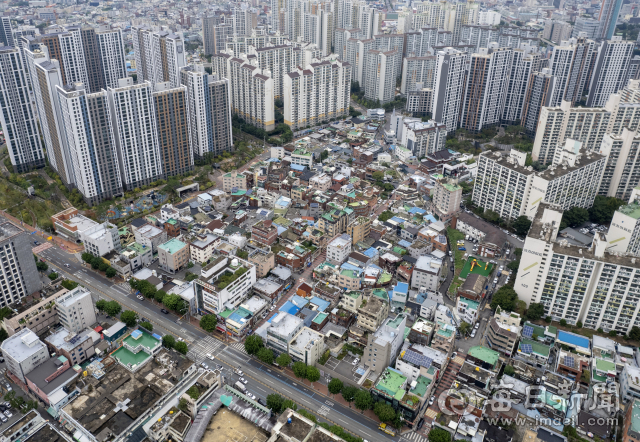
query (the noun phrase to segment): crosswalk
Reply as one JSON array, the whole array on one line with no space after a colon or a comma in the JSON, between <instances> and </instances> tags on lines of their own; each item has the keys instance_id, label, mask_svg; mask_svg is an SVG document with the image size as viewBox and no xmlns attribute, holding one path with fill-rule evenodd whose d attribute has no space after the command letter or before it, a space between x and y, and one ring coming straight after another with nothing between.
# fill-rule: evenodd
<instances>
[{"instance_id":1,"label":"crosswalk","mask_svg":"<svg viewBox=\"0 0 640 442\"><path fill-rule=\"evenodd\" d=\"M210 336L207 336L203 339L199 339L192 344L187 355L190 359L198 363L206 359L207 354L215 355L222 345L220 341Z\"/></svg>"},{"instance_id":2,"label":"crosswalk","mask_svg":"<svg viewBox=\"0 0 640 442\"><path fill-rule=\"evenodd\" d=\"M245 349L244 343L242 343L238 342L240 343L236 343L229 345L232 347L241 352L245 354L248 354L246 350Z\"/></svg>"},{"instance_id":3,"label":"crosswalk","mask_svg":"<svg viewBox=\"0 0 640 442\"><path fill-rule=\"evenodd\" d=\"M415 432L411 432L402 436L402 438L412 442L425 442L429 439L428 438L420 434Z\"/></svg>"}]
</instances>

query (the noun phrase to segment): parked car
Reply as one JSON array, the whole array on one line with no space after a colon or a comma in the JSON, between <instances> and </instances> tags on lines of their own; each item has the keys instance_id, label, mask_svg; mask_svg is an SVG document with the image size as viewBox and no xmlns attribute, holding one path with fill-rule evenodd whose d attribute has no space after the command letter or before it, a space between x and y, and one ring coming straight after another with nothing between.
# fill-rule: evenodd
<instances>
[{"instance_id":1,"label":"parked car","mask_svg":"<svg viewBox=\"0 0 640 442\"><path fill-rule=\"evenodd\" d=\"M5 388L6 386L7 391L12 391L12 388L10 384L9 383L5 383Z\"/></svg>"},{"instance_id":2,"label":"parked car","mask_svg":"<svg viewBox=\"0 0 640 442\"><path fill-rule=\"evenodd\" d=\"M168 314L170 312L168 311L167 310L163 308L164 309L159 310L164 314Z\"/></svg>"},{"instance_id":3,"label":"parked car","mask_svg":"<svg viewBox=\"0 0 640 442\"><path fill-rule=\"evenodd\" d=\"M249 392L247 392L246 395L253 400L257 399L256 398L256 396Z\"/></svg>"},{"instance_id":4,"label":"parked car","mask_svg":"<svg viewBox=\"0 0 640 442\"><path fill-rule=\"evenodd\" d=\"M245 378L241 377L239 379L243 384L247 384L248 382Z\"/></svg>"},{"instance_id":5,"label":"parked car","mask_svg":"<svg viewBox=\"0 0 640 442\"><path fill-rule=\"evenodd\" d=\"M136 295L137 299L142 300L144 300L144 297L141 295L137 295L137 297Z\"/></svg>"},{"instance_id":6,"label":"parked car","mask_svg":"<svg viewBox=\"0 0 640 442\"><path fill-rule=\"evenodd\" d=\"M12 417L12 413L8 410L5 410L4 413L8 418Z\"/></svg>"},{"instance_id":7,"label":"parked car","mask_svg":"<svg viewBox=\"0 0 640 442\"><path fill-rule=\"evenodd\" d=\"M2 414L0 414L0 420L3 422L1 423L5 423L9 420Z\"/></svg>"},{"instance_id":8,"label":"parked car","mask_svg":"<svg viewBox=\"0 0 640 442\"><path fill-rule=\"evenodd\" d=\"M206 363L202 362L200 365L201 365L201 367L207 370L209 369L208 365Z\"/></svg>"},{"instance_id":9,"label":"parked car","mask_svg":"<svg viewBox=\"0 0 640 442\"><path fill-rule=\"evenodd\" d=\"M458 247L458 250L462 251L466 251L466 248L464 247Z\"/></svg>"}]
</instances>

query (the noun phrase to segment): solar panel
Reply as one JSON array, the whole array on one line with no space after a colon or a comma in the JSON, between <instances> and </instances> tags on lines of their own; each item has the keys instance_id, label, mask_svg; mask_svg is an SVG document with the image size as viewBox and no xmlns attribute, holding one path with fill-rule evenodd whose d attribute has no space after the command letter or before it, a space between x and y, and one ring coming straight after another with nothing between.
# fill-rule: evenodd
<instances>
[{"instance_id":1,"label":"solar panel","mask_svg":"<svg viewBox=\"0 0 640 442\"><path fill-rule=\"evenodd\" d=\"M532 352L532 345L530 344L524 344L521 346L522 352L529 354L533 353Z\"/></svg>"},{"instance_id":2,"label":"solar panel","mask_svg":"<svg viewBox=\"0 0 640 442\"><path fill-rule=\"evenodd\" d=\"M428 368L432 365L433 361L432 359L428 357L413 351L407 350L402 358L409 363L427 368Z\"/></svg>"},{"instance_id":3,"label":"solar panel","mask_svg":"<svg viewBox=\"0 0 640 442\"><path fill-rule=\"evenodd\" d=\"M575 367L575 363L574 358L570 356L566 356L565 359L565 365L568 367L574 368Z\"/></svg>"},{"instance_id":4,"label":"solar panel","mask_svg":"<svg viewBox=\"0 0 640 442\"><path fill-rule=\"evenodd\" d=\"M533 332L534 331L533 327L529 326L525 326L523 329L522 335L525 337L532 338Z\"/></svg>"}]
</instances>

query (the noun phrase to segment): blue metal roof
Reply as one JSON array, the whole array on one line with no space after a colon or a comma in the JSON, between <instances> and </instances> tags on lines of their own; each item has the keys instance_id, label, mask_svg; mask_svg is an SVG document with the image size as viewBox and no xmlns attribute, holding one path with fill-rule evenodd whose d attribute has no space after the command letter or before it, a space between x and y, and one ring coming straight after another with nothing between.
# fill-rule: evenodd
<instances>
[{"instance_id":1,"label":"blue metal roof","mask_svg":"<svg viewBox=\"0 0 640 442\"><path fill-rule=\"evenodd\" d=\"M295 164L291 164L290 167L291 169L301 171L305 170L306 166L299 165Z\"/></svg>"},{"instance_id":2,"label":"blue metal roof","mask_svg":"<svg viewBox=\"0 0 640 442\"><path fill-rule=\"evenodd\" d=\"M416 207L414 207L409 210L409 213L413 214L417 214L415 213L422 215L426 213L426 210Z\"/></svg>"},{"instance_id":3,"label":"blue metal roof","mask_svg":"<svg viewBox=\"0 0 640 442\"><path fill-rule=\"evenodd\" d=\"M298 307L290 301L287 301L284 305L279 308L279 311L288 313L292 315L296 315L300 309L299 307Z\"/></svg>"},{"instance_id":4,"label":"blue metal roof","mask_svg":"<svg viewBox=\"0 0 640 442\"><path fill-rule=\"evenodd\" d=\"M311 298L310 302L318 306L318 311L323 312L330 306L330 302L324 300L318 297L315 296Z\"/></svg>"},{"instance_id":5,"label":"blue metal roof","mask_svg":"<svg viewBox=\"0 0 640 442\"><path fill-rule=\"evenodd\" d=\"M408 284L403 282L398 282L394 290L395 291L402 293L408 293Z\"/></svg>"},{"instance_id":6,"label":"blue metal roof","mask_svg":"<svg viewBox=\"0 0 640 442\"><path fill-rule=\"evenodd\" d=\"M378 255L378 250L372 247L371 247L363 252L362 252L364 255L370 258L373 258Z\"/></svg>"},{"instance_id":7,"label":"blue metal roof","mask_svg":"<svg viewBox=\"0 0 640 442\"><path fill-rule=\"evenodd\" d=\"M398 244L399 246L407 248L407 247L411 246L411 243L405 240L402 240L398 242Z\"/></svg>"}]
</instances>

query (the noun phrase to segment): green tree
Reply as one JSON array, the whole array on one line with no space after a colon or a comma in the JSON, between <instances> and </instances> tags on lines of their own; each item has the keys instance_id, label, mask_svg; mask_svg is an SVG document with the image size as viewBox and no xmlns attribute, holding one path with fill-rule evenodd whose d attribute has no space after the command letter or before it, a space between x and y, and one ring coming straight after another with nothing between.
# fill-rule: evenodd
<instances>
[{"instance_id":1,"label":"green tree","mask_svg":"<svg viewBox=\"0 0 640 442\"><path fill-rule=\"evenodd\" d=\"M37 270L43 272L47 270L48 270L49 267L47 263L40 261L39 260L36 264Z\"/></svg>"},{"instance_id":2,"label":"green tree","mask_svg":"<svg viewBox=\"0 0 640 442\"><path fill-rule=\"evenodd\" d=\"M176 342L173 348L177 351L184 355L186 355L188 351L188 347L186 343L182 341L177 341L179 342Z\"/></svg>"},{"instance_id":3,"label":"green tree","mask_svg":"<svg viewBox=\"0 0 640 442\"><path fill-rule=\"evenodd\" d=\"M520 236L526 236L530 228L532 223L530 219L524 215L519 217L515 220L513 224L513 228L515 229L517 234Z\"/></svg>"},{"instance_id":4,"label":"green tree","mask_svg":"<svg viewBox=\"0 0 640 442\"><path fill-rule=\"evenodd\" d=\"M577 321L576 326L577 328L581 328L583 327L583 323L581 321Z\"/></svg>"},{"instance_id":5,"label":"green tree","mask_svg":"<svg viewBox=\"0 0 640 442\"><path fill-rule=\"evenodd\" d=\"M561 319L560 321L560 325L564 327L566 327L567 323L565 319Z\"/></svg>"},{"instance_id":6,"label":"green tree","mask_svg":"<svg viewBox=\"0 0 640 442\"><path fill-rule=\"evenodd\" d=\"M396 412L390 404L380 401L375 404L373 409L375 414L381 422L389 422L393 421L396 417Z\"/></svg>"},{"instance_id":7,"label":"green tree","mask_svg":"<svg viewBox=\"0 0 640 442\"><path fill-rule=\"evenodd\" d=\"M541 303L531 303L528 308L527 311L527 318L530 320L537 320L543 317L544 313L545 313L544 309L544 305Z\"/></svg>"},{"instance_id":8,"label":"green tree","mask_svg":"<svg viewBox=\"0 0 640 442\"><path fill-rule=\"evenodd\" d=\"M611 197L598 196L596 196L592 207L588 210L589 214L589 218L593 223L604 224L610 223L616 210L621 206L625 204L625 201Z\"/></svg>"},{"instance_id":9,"label":"green tree","mask_svg":"<svg viewBox=\"0 0 640 442\"><path fill-rule=\"evenodd\" d=\"M258 351L257 356L262 362L269 365L273 363L274 359L274 355L272 350L264 347Z\"/></svg>"},{"instance_id":10,"label":"green tree","mask_svg":"<svg viewBox=\"0 0 640 442\"><path fill-rule=\"evenodd\" d=\"M162 302L166 308L170 310L177 311L181 303L182 298L179 295L175 294L169 294L165 296L164 297Z\"/></svg>"},{"instance_id":11,"label":"green tree","mask_svg":"<svg viewBox=\"0 0 640 442\"><path fill-rule=\"evenodd\" d=\"M373 399L370 392L366 390L359 389L354 398L354 404L356 408L362 411L369 410L373 405Z\"/></svg>"},{"instance_id":12,"label":"green tree","mask_svg":"<svg viewBox=\"0 0 640 442\"><path fill-rule=\"evenodd\" d=\"M95 257L90 253L86 252L84 252L83 254L82 252L81 258L84 262L89 263L91 263Z\"/></svg>"},{"instance_id":13,"label":"green tree","mask_svg":"<svg viewBox=\"0 0 640 442\"><path fill-rule=\"evenodd\" d=\"M237 256L240 258L245 260L248 259L248 252L244 250L238 249L236 253L236 257Z\"/></svg>"},{"instance_id":14,"label":"green tree","mask_svg":"<svg viewBox=\"0 0 640 442\"><path fill-rule=\"evenodd\" d=\"M514 260L516 261L511 261L507 266L508 269L510 270L517 271L519 267L520 261L521 260Z\"/></svg>"},{"instance_id":15,"label":"green tree","mask_svg":"<svg viewBox=\"0 0 640 442\"><path fill-rule=\"evenodd\" d=\"M70 280L63 280L60 285L68 290L72 290L78 286L79 285L77 282Z\"/></svg>"},{"instance_id":16,"label":"green tree","mask_svg":"<svg viewBox=\"0 0 640 442\"><path fill-rule=\"evenodd\" d=\"M388 211L384 211L378 216L378 220L382 222L386 221L394 216L393 212L386 210Z\"/></svg>"},{"instance_id":17,"label":"green tree","mask_svg":"<svg viewBox=\"0 0 640 442\"><path fill-rule=\"evenodd\" d=\"M513 366L509 365L508 365L506 366L505 367L504 374L511 376L512 376L515 374L515 370Z\"/></svg>"},{"instance_id":18,"label":"green tree","mask_svg":"<svg viewBox=\"0 0 640 442\"><path fill-rule=\"evenodd\" d=\"M7 339L9 336L7 331L2 327L0 327L0 343Z\"/></svg>"},{"instance_id":19,"label":"green tree","mask_svg":"<svg viewBox=\"0 0 640 442\"><path fill-rule=\"evenodd\" d=\"M359 389L355 387L350 385L347 385L342 389L341 394L344 400L348 402L350 407L350 403L354 401L356 393L357 394L359 390Z\"/></svg>"},{"instance_id":20,"label":"green tree","mask_svg":"<svg viewBox=\"0 0 640 442\"><path fill-rule=\"evenodd\" d=\"M589 213L586 209L579 207L573 207L563 213L561 224L561 228L563 228L563 224L569 227L576 227L586 222L589 218Z\"/></svg>"},{"instance_id":21,"label":"green tree","mask_svg":"<svg viewBox=\"0 0 640 442\"><path fill-rule=\"evenodd\" d=\"M285 399L282 404L281 410L283 412L287 409L297 410L297 406L293 401L289 399Z\"/></svg>"},{"instance_id":22,"label":"green tree","mask_svg":"<svg viewBox=\"0 0 640 442\"><path fill-rule=\"evenodd\" d=\"M338 378L334 378L329 382L328 387L328 391L332 394L339 394L342 390L344 386L343 382L339 379Z\"/></svg>"},{"instance_id":23,"label":"green tree","mask_svg":"<svg viewBox=\"0 0 640 442\"><path fill-rule=\"evenodd\" d=\"M634 340L636 341L640 341L640 327L634 325L629 333L629 337Z\"/></svg>"},{"instance_id":24,"label":"green tree","mask_svg":"<svg viewBox=\"0 0 640 442\"><path fill-rule=\"evenodd\" d=\"M461 334L461 335L466 336L470 331L472 327L471 324L468 323L463 321L460 325L459 330Z\"/></svg>"},{"instance_id":25,"label":"green tree","mask_svg":"<svg viewBox=\"0 0 640 442\"><path fill-rule=\"evenodd\" d=\"M284 398L278 394L272 393L267 396L266 401L266 407L272 410L274 414L275 413L278 414L282 411L282 407L284 400Z\"/></svg>"},{"instance_id":26,"label":"green tree","mask_svg":"<svg viewBox=\"0 0 640 442\"><path fill-rule=\"evenodd\" d=\"M96 308L101 312L103 312L104 311L106 307L107 301L103 299L101 299L96 302Z\"/></svg>"},{"instance_id":27,"label":"green tree","mask_svg":"<svg viewBox=\"0 0 640 442\"><path fill-rule=\"evenodd\" d=\"M136 312L130 310L126 310L125 312L124 310L120 316L120 320L128 327L132 327L135 326L138 316Z\"/></svg>"},{"instance_id":28,"label":"green tree","mask_svg":"<svg viewBox=\"0 0 640 442\"><path fill-rule=\"evenodd\" d=\"M306 379L310 381L311 383L316 382L320 379L320 373L318 369L314 366L307 366L306 375Z\"/></svg>"},{"instance_id":29,"label":"green tree","mask_svg":"<svg viewBox=\"0 0 640 442\"><path fill-rule=\"evenodd\" d=\"M287 367L291 364L291 357L286 353L282 353L276 358L276 362L279 366L284 368Z\"/></svg>"},{"instance_id":30,"label":"green tree","mask_svg":"<svg viewBox=\"0 0 640 442\"><path fill-rule=\"evenodd\" d=\"M110 316L115 317L121 312L122 308L118 302L114 300L110 301L105 304L105 308L104 310L106 314Z\"/></svg>"},{"instance_id":31,"label":"green tree","mask_svg":"<svg viewBox=\"0 0 640 442\"><path fill-rule=\"evenodd\" d=\"M380 171L376 171L372 173L372 176L375 181L382 181L384 178L384 172Z\"/></svg>"},{"instance_id":32,"label":"green tree","mask_svg":"<svg viewBox=\"0 0 640 442\"><path fill-rule=\"evenodd\" d=\"M106 272L109 267L110 267L109 264L108 264L103 261L101 261L98 267L100 271L105 272Z\"/></svg>"},{"instance_id":33,"label":"green tree","mask_svg":"<svg viewBox=\"0 0 640 442\"><path fill-rule=\"evenodd\" d=\"M216 330L217 323L217 319L216 315L209 314L202 317L199 324L202 329L210 333Z\"/></svg>"},{"instance_id":34,"label":"green tree","mask_svg":"<svg viewBox=\"0 0 640 442\"><path fill-rule=\"evenodd\" d=\"M443 429L439 428L433 428L429 433L428 437L429 441L430 442L451 442L451 433Z\"/></svg>"},{"instance_id":35,"label":"green tree","mask_svg":"<svg viewBox=\"0 0 640 442\"><path fill-rule=\"evenodd\" d=\"M264 346L263 340L260 336L253 334L255 335L248 336L245 340L245 345L244 343L245 351L250 355L257 355L258 353Z\"/></svg>"},{"instance_id":36,"label":"green tree","mask_svg":"<svg viewBox=\"0 0 640 442\"><path fill-rule=\"evenodd\" d=\"M165 291L161 290L157 290L154 295L155 300L161 303L163 303L164 297L168 295L167 294ZM153 287L154 289L156 288L154 287Z\"/></svg>"},{"instance_id":37,"label":"green tree","mask_svg":"<svg viewBox=\"0 0 640 442\"><path fill-rule=\"evenodd\" d=\"M162 343L164 347L169 348L169 349L174 348L176 342L174 337L171 335L164 335L162 339Z\"/></svg>"},{"instance_id":38,"label":"green tree","mask_svg":"<svg viewBox=\"0 0 640 442\"><path fill-rule=\"evenodd\" d=\"M547 323L551 323L552 321L552 320L551 316L546 316L545 318L545 322Z\"/></svg>"},{"instance_id":39,"label":"green tree","mask_svg":"<svg viewBox=\"0 0 640 442\"><path fill-rule=\"evenodd\" d=\"M189 414L189 406L188 401L184 398L182 398L179 400L178 409L182 411L186 414Z\"/></svg>"},{"instance_id":40,"label":"green tree","mask_svg":"<svg viewBox=\"0 0 640 442\"><path fill-rule=\"evenodd\" d=\"M47 275L49 279L53 281L54 280L58 278L58 273L55 272L51 272Z\"/></svg>"},{"instance_id":41,"label":"green tree","mask_svg":"<svg viewBox=\"0 0 640 442\"><path fill-rule=\"evenodd\" d=\"M296 377L300 378L304 378L306 377L307 367L303 362L298 361L293 364L293 371Z\"/></svg>"},{"instance_id":42,"label":"green tree","mask_svg":"<svg viewBox=\"0 0 640 442\"><path fill-rule=\"evenodd\" d=\"M112 278L116 276L117 272L114 268L109 266L105 272L105 276L108 278Z\"/></svg>"},{"instance_id":43,"label":"green tree","mask_svg":"<svg viewBox=\"0 0 640 442\"><path fill-rule=\"evenodd\" d=\"M146 321L139 324L139 325L144 328L150 332L154 331L153 330L153 326L150 322Z\"/></svg>"},{"instance_id":44,"label":"green tree","mask_svg":"<svg viewBox=\"0 0 640 442\"><path fill-rule=\"evenodd\" d=\"M512 286L501 286L494 294L490 305L491 309L496 310L498 306L503 310L510 312L513 311L516 305L517 298L517 294Z\"/></svg>"},{"instance_id":45,"label":"green tree","mask_svg":"<svg viewBox=\"0 0 640 442\"><path fill-rule=\"evenodd\" d=\"M615 337L617 336L617 332L614 330L610 330L608 333L610 337Z\"/></svg>"}]
</instances>

